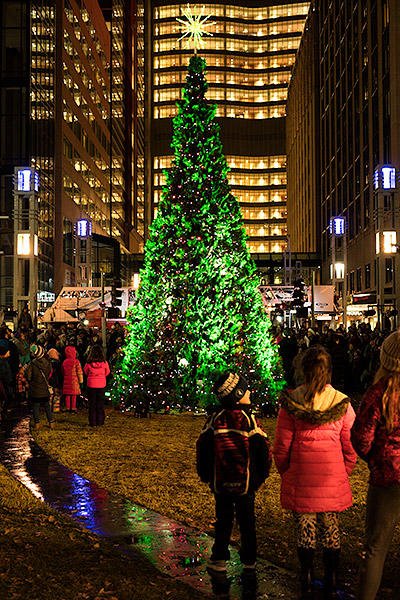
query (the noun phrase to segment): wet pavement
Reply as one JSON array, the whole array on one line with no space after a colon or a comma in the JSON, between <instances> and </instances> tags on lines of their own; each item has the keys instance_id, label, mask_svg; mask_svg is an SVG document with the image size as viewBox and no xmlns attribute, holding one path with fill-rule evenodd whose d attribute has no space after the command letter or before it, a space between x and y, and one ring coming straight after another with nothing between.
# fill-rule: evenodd
<instances>
[{"instance_id":1,"label":"wet pavement","mask_svg":"<svg viewBox=\"0 0 400 600\"><path fill-rule=\"evenodd\" d=\"M62 514L69 517L78 524L92 531L118 547L122 553L131 554L138 551L145 555L161 572L175 578L213 598L229 598L233 600L267 599L272 600L284 598L290 600L298 597L298 575L286 571L264 560L258 560L257 575L242 576L240 560L236 549L231 548L231 559L228 564L228 576L219 574L211 577L204 564L211 553L213 538L207 535L143 507L135 505L126 499L103 488L71 471L46 454L32 438L29 427L30 417L25 414L20 414L4 423L0 435L0 461L14 477L30 490L35 496ZM341 594L342 600L349 600L351 596Z\"/></svg>"}]
</instances>

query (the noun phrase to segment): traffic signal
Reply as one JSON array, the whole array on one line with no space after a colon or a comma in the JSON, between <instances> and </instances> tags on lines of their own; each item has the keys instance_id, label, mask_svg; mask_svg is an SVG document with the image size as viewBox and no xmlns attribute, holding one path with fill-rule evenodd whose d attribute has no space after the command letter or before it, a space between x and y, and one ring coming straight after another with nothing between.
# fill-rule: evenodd
<instances>
[{"instance_id":1,"label":"traffic signal","mask_svg":"<svg viewBox=\"0 0 400 600\"><path fill-rule=\"evenodd\" d=\"M114 306L121 307L122 305L122 298L123 290L121 289L117 289L116 287L115 292Z\"/></svg>"},{"instance_id":2,"label":"traffic signal","mask_svg":"<svg viewBox=\"0 0 400 600\"><path fill-rule=\"evenodd\" d=\"M294 288L292 298L292 306L295 308L302 308L304 305L305 298L304 285L304 281L301 279L296 279L294 282Z\"/></svg>"},{"instance_id":3,"label":"traffic signal","mask_svg":"<svg viewBox=\"0 0 400 600\"><path fill-rule=\"evenodd\" d=\"M116 307L121 307L122 305L122 301L123 289L120 289L121 284L121 280L114 280L113 284L112 285L111 296L111 301L113 306Z\"/></svg>"},{"instance_id":4,"label":"traffic signal","mask_svg":"<svg viewBox=\"0 0 400 600\"><path fill-rule=\"evenodd\" d=\"M304 306L304 304L307 298L305 291L305 285L303 279L297 278L294 282L294 288L292 298L292 307L296 309L296 316L299 318L308 318L308 308Z\"/></svg>"}]
</instances>

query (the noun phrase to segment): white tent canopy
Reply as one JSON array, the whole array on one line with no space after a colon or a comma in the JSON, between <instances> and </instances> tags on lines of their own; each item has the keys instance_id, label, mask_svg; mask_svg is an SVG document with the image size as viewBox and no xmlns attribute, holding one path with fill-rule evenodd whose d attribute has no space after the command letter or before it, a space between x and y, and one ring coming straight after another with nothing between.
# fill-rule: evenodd
<instances>
[{"instance_id":1,"label":"white tent canopy","mask_svg":"<svg viewBox=\"0 0 400 600\"><path fill-rule=\"evenodd\" d=\"M42 322L78 322L79 319L71 315L63 309L50 307L45 312L42 318Z\"/></svg>"}]
</instances>

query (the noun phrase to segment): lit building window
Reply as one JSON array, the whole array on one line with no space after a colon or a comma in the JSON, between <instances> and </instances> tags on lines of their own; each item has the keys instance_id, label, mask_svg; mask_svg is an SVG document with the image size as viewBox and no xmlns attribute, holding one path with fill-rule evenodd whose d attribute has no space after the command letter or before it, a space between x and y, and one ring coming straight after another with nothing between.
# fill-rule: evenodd
<instances>
[{"instance_id":1,"label":"lit building window","mask_svg":"<svg viewBox=\"0 0 400 600\"><path fill-rule=\"evenodd\" d=\"M212 29L214 36L206 40L204 56L207 62L208 100L217 103L217 116L235 119L272 119L284 117L291 65L293 64L310 4L308 1L270 6L249 7L217 4L208 4L209 11L215 24ZM247 243L253 252L282 252L285 247L286 223L286 156L247 157L243 156L227 156L227 162L230 168L229 178L233 194L239 199L244 219L255 223L245 223L245 228L254 239ZM176 33L176 17L182 17L182 10L187 5L172 4L155 7L153 13L153 53L154 85L153 98L155 119L171 118L177 114L176 100L180 98L182 84L185 80L187 66L191 53L186 50L183 42L178 42ZM164 182L162 169L169 168L172 158L158 156L154 162L154 202L158 203Z\"/></svg>"}]
</instances>

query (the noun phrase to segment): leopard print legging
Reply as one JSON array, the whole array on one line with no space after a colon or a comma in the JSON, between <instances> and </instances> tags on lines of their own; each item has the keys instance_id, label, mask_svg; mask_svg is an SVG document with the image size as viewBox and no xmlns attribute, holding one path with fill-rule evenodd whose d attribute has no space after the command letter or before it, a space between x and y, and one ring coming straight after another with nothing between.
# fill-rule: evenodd
<instances>
[{"instance_id":1,"label":"leopard print legging","mask_svg":"<svg viewBox=\"0 0 400 600\"><path fill-rule=\"evenodd\" d=\"M295 513L294 514L297 530L297 546L316 549L317 539L317 529L323 548L340 549L340 536L337 512L307 513Z\"/></svg>"}]
</instances>

